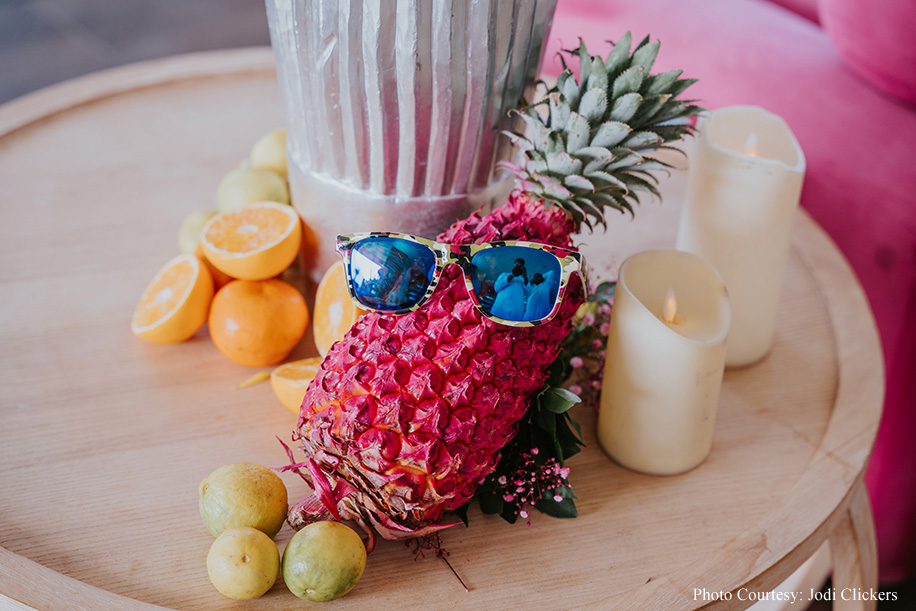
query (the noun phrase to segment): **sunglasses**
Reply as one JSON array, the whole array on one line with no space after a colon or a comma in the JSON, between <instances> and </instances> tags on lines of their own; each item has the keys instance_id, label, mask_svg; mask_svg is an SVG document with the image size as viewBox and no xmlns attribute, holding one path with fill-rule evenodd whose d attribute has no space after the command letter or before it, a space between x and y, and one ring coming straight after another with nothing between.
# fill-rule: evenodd
<instances>
[{"instance_id":1,"label":"sunglasses","mask_svg":"<svg viewBox=\"0 0 916 611\"><path fill-rule=\"evenodd\" d=\"M446 265L454 263L462 269L467 290L476 308L486 317L500 324L519 327L540 325L552 319L556 314L564 297L570 276L575 272L581 277L583 294L588 290L584 259L577 251L538 243L518 241L502 241L467 245L445 244L406 234L386 232L370 232L337 236L337 250L342 255L349 294L362 308L389 314L403 314L419 309L434 292Z\"/></svg>"}]
</instances>

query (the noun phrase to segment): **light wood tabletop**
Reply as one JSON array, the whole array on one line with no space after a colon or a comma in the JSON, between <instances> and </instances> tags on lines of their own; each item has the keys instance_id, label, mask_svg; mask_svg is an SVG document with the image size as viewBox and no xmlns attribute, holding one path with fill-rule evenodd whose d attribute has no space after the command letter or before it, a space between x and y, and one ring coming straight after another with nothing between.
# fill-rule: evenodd
<instances>
[{"instance_id":1,"label":"light wood tabletop","mask_svg":"<svg viewBox=\"0 0 916 611\"><path fill-rule=\"evenodd\" d=\"M197 486L216 466L245 460L278 467L287 461L276 436L288 441L296 417L277 402L268 384L234 390L253 370L233 365L216 350L204 329L185 344L149 345L130 334L130 316L143 288L159 267L177 253L177 227L189 211L213 207L218 179L241 161L257 138L283 122L269 48L176 57L102 72L37 92L0 107L0 165L4 218L0 228L0 466L0 605L16 609L284 609L305 606L279 582L263 598L243 603L224 598L208 582L205 560L212 539L197 513ZM568 463L581 517L562 521L534 513L529 526L470 511L470 526L445 530L442 539L452 565L471 590L466 593L441 559L415 557L403 543L382 542L370 556L362 582L334 608L454 608L739 609L778 584L829 538L837 588L877 588L873 525L862 479L878 424L883 396L883 370L876 328L861 289L836 247L805 213L798 214L773 350L758 366L726 372L711 457L698 468L677 477L652 477L626 471L605 457L594 438L595 412L577 408L588 448ZM632 219L612 217L609 232L581 236L583 249L601 277L610 278L622 260L638 250L673 246L685 173L677 171L664 181L664 203L646 201ZM297 476L283 475L294 503L307 491ZM705 601L696 590L729 593L731 600ZM309 334L292 358L316 354ZM837 608L872 608L868 601L838 601ZM293 533L286 525L276 539L282 549Z\"/></svg>"}]
</instances>

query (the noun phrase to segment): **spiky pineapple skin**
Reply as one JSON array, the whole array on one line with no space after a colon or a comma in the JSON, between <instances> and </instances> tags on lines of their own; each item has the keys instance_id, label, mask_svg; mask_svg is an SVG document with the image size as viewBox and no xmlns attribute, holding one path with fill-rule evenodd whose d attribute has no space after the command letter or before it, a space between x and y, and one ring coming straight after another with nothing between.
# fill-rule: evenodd
<instances>
[{"instance_id":1,"label":"spiky pineapple skin","mask_svg":"<svg viewBox=\"0 0 916 611\"><path fill-rule=\"evenodd\" d=\"M569 333L572 318L583 299L579 277L572 278L558 314L547 324L531 327L513 327L497 324L481 316L472 304L458 266L447 267L436 291L422 309L398 317L371 313L361 318L340 342L331 347L303 400L296 435L306 455L315 459L323 471L350 484L357 491L343 504L373 524L393 522L404 529L402 536L409 536L467 502L482 479L496 466L500 450L511 439L532 395L545 383L547 366L556 358L561 340ZM474 215L453 225L437 238L442 242L464 244L501 240L528 240L570 248L574 224L558 207L549 208L521 192L514 192L506 204L486 215ZM389 530L381 535L395 539L400 535Z\"/></svg>"}]
</instances>

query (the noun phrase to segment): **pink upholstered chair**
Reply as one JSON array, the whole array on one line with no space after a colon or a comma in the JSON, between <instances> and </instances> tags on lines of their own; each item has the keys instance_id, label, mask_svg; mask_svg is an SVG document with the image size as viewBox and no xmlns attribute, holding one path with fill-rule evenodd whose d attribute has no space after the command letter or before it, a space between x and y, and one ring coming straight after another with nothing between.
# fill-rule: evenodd
<instances>
[{"instance_id":1,"label":"pink upholstered chair","mask_svg":"<svg viewBox=\"0 0 916 611\"><path fill-rule=\"evenodd\" d=\"M593 52L630 29L637 40L647 34L662 41L658 69L681 68L701 81L690 90L708 109L735 104L756 104L784 117L803 146L808 164L801 205L830 233L855 270L870 301L882 339L887 377L885 410L867 477L875 515L882 583L892 583L916 576L916 419L916 167L916 43L916 1L876 2L865 0L803 0L560 0L545 62L557 73L556 51L574 46L581 35Z\"/></svg>"}]
</instances>

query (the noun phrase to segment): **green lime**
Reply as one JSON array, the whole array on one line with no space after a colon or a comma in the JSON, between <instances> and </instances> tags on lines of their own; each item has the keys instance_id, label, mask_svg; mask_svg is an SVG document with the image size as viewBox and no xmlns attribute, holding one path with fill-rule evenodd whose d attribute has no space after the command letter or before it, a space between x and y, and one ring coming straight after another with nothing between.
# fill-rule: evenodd
<instances>
[{"instance_id":1,"label":"green lime","mask_svg":"<svg viewBox=\"0 0 916 611\"><path fill-rule=\"evenodd\" d=\"M214 210L199 210L189 213L180 225L178 238L180 251L185 254L190 254L194 253L200 241L202 227L218 212Z\"/></svg>"},{"instance_id":2,"label":"green lime","mask_svg":"<svg viewBox=\"0 0 916 611\"><path fill-rule=\"evenodd\" d=\"M273 586L279 573L280 561L279 551L275 543L264 532L248 527L241 527L224 531L212 544L207 557L207 567L209 578L218 591L230 598L244 600L256 598L264 594Z\"/></svg>"},{"instance_id":3,"label":"green lime","mask_svg":"<svg viewBox=\"0 0 916 611\"><path fill-rule=\"evenodd\" d=\"M320 521L308 525L294 535L283 552L282 565L283 578L290 591L298 597L316 602L330 601L345 595L353 589L363 574L366 562L366 549L358 534L348 527L338 522Z\"/></svg>"},{"instance_id":4,"label":"green lime","mask_svg":"<svg viewBox=\"0 0 916 611\"><path fill-rule=\"evenodd\" d=\"M251 149L249 160L251 167L269 170L286 177L287 172L286 139L286 129L277 129L260 138Z\"/></svg>"},{"instance_id":5,"label":"green lime","mask_svg":"<svg viewBox=\"0 0 916 611\"><path fill-rule=\"evenodd\" d=\"M208 529L214 536L218 536L228 529L245 526L256 528L270 537L275 536L282 526L287 514L288 504L287 490L281 478L266 467L253 463L234 463L218 468L200 483L199 490L199 505L200 513Z\"/></svg>"},{"instance_id":6,"label":"green lime","mask_svg":"<svg viewBox=\"0 0 916 611\"><path fill-rule=\"evenodd\" d=\"M263 201L272 201L286 204L290 203L288 188L285 179L275 172L260 168L247 167L233 169L222 178L217 189L217 207L220 212L226 212L236 210L252 203Z\"/></svg>"}]
</instances>

